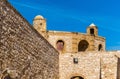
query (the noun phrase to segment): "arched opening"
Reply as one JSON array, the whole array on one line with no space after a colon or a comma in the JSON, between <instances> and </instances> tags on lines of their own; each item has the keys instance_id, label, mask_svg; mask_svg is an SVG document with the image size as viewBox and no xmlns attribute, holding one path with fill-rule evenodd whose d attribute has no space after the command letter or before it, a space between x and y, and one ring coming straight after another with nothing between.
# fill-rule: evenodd
<instances>
[{"instance_id":1,"label":"arched opening","mask_svg":"<svg viewBox=\"0 0 120 79\"><path fill-rule=\"evenodd\" d=\"M4 74L6 75L3 75L1 79L12 79L9 74Z\"/></svg>"},{"instance_id":2,"label":"arched opening","mask_svg":"<svg viewBox=\"0 0 120 79\"><path fill-rule=\"evenodd\" d=\"M102 46L103 45L99 44L98 49L98 51L101 51L102 50Z\"/></svg>"},{"instance_id":3,"label":"arched opening","mask_svg":"<svg viewBox=\"0 0 120 79\"><path fill-rule=\"evenodd\" d=\"M92 27L90 30L90 34L93 35L94 35L94 29Z\"/></svg>"},{"instance_id":4,"label":"arched opening","mask_svg":"<svg viewBox=\"0 0 120 79\"><path fill-rule=\"evenodd\" d=\"M78 52L81 51L86 51L87 47L88 49L89 43L85 40L81 40L78 45Z\"/></svg>"},{"instance_id":5,"label":"arched opening","mask_svg":"<svg viewBox=\"0 0 120 79\"><path fill-rule=\"evenodd\" d=\"M85 79L83 77L79 76L75 76L71 77L71 79Z\"/></svg>"},{"instance_id":6,"label":"arched opening","mask_svg":"<svg viewBox=\"0 0 120 79\"><path fill-rule=\"evenodd\" d=\"M58 40L56 44L56 46L57 50L62 51L64 48L64 41L62 40Z\"/></svg>"},{"instance_id":7,"label":"arched opening","mask_svg":"<svg viewBox=\"0 0 120 79\"><path fill-rule=\"evenodd\" d=\"M5 79L13 79L8 75L3 78Z\"/></svg>"}]
</instances>

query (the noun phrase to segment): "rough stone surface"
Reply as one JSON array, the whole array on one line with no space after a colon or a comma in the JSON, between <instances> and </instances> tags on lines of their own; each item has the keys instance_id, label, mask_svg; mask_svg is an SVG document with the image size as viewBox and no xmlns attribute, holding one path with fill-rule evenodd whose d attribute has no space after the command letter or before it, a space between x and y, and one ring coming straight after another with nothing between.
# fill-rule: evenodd
<instances>
[{"instance_id":1,"label":"rough stone surface","mask_svg":"<svg viewBox=\"0 0 120 79\"><path fill-rule=\"evenodd\" d=\"M118 58L120 57L120 53L115 54L117 53L115 52L79 52L75 54L71 53L60 54L59 57L59 70L60 78L58 79L70 79L75 76L80 76L85 79L119 79L120 77L120 75L116 72L120 72L120 70L118 69L120 66L116 66L118 65ZM79 63L75 64L73 59L75 58L78 58L78 62ZM119 63L120 65L120 62Z\"/></svg>"},{"instance_id":2,"label":"rough stone surface","mask_svg":"<svg viewBox=\"0 0 120 79\"><path fill-rule=\"evenodd\" d=\"M61 39L65 42L64 46L64 50L62 52L66 53L64 52L67 51L72 52L72 36L68 35L70 36L64 35L60 35L62 36L56 35L49 35L49 38L48 39L51 44L56 48L56 44L57 40L61 40ZM53 41L53 39L54 39L54 40Z\"/></svg>"},{"instance_id":3,"label":"rough stone surface","mask_svg":"<svg viewBox=\"0 0 120 79\"><path fill-rule=\"evenodd\" d=\"M93 36L85 34L79 33L65 32L60 32L48 31L48 36L47 40L56 48L56 42L59 40L63 40L65 44L64 47L64 51L63 49L62 53L70 52L74 53L78 52L79 46L78 47L79 43L83 40L86 40L89 44L86 50L84 51L98 51L98 47L100 43L102 46L102 50L100 51L105 51L105 39L101 37L97 36Z\"/></svg>"},{"instance_id":4,"label":"rough stone surface","mask_svg":"<svg viewBox=\"0 0 120 79\"><path fill-rule=\"evenodd\" d=\"M12 6L5 0L0 0L0 79L7 79L3 77L9 77L9 76L13 79L58 79L59 71L58 69L59 65L59 58L58 53L43 37L27 22Z\"/></svg>"},{"instance_id":5,"label":"rough stone surface","mask_svg":"<svg viewBox=\"0 0 120 79\"><path fill-rule=\"evenodd\" d=\"M98 31L97 27L93 24L92 24L87 28L87 32L86 34L80 33L67 32L49 31L46 30L46 21L42 16L38 16L34 19L34 23L35 29L10 5L6 0L0 0L0 79L74 79L82 78L85 79L120 79L120 52L105 52L105 38L98 36ZM59 40L63 40L65 45L64 44L64 49L61 51L59 51L63 53L58 54L58 52L45 40L48 40L56 49L56 42ZM79 52L78 53L79 46L78 46L81 40L85 40L87 41L89 45L85 51ZM102 46L102 50L98 52L99 47L100 43ZM92 33L90 29L94 29L94 34L90 34ZM42 38L43 35L46 39Z\"/></svg>"},{"instance_id":6,"label":"rough stone surface","mask_svg":"<svg viewBox=\"0 0 120 79\"><path fill-rule=\"evenodd\" d=\"M82 79L80 78L87 79L120 79L120 53L116 52L106 52L105 48L106 48L105 42L106 42L104 37L102 37L98 36L98 27L93 24L92 24L86 29L87 33L83 34L84 33L72 32L68 32L54 31L50 31L46 29L46 21L43 17L36 20L35 18L34 23L34 25L33 25L35 29L45 37L50 43L51 44L60 52L59 59L59 79ZM63 46L64 48L61 50L57 49L57 41L59 40L63 42L64 43L59 42L61 48L63 44ZM74 63L75 59L78 60L78 64ZM81 51L79 51L79 48L82 48ZM87 48L84 50L82 49ZM88 45L88 46L85 45L89 44ZM70 53L67 53L68 52Z\"/></svg>"}]
</instances>

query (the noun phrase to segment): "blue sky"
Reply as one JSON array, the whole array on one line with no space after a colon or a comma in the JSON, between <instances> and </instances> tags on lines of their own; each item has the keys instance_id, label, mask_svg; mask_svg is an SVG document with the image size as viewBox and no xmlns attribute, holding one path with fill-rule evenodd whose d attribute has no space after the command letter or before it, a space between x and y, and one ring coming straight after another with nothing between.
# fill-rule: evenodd
<instances>
[{"instance_id":1,"label":"blue sky","mask_svg":"<svg viewBox=\"0 0 120 79\"><path fill-rule=\"evenodd\" d=\"M31 25L33 20L36 15L41 15L45 17L47 21L47 29L50 30L66 31L77 32L81 32L85 33L86 32L86 28L92 23L96 24L98 28L100 37L101 36L104 36L106 39L106 49L109 50L120 50L120 12L120 0L8 0L23 16Z\"/></svg>"}]
</instances>

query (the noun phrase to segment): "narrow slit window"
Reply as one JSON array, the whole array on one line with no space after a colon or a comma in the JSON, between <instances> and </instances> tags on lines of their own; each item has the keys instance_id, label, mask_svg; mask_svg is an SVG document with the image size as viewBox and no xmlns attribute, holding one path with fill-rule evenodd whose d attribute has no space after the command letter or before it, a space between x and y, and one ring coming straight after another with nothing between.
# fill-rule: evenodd
<instances>
[{"instance_id":1,"label":"narrow slit window","mask_svg":"<svg viewBox=\"0 0 120 79\"><path fill-rule=\"evenodd\" d=\"M103 45L99 44L98 49L98 51L101 51L102 50L102 46Z\"/></svg>"}]
</instances>

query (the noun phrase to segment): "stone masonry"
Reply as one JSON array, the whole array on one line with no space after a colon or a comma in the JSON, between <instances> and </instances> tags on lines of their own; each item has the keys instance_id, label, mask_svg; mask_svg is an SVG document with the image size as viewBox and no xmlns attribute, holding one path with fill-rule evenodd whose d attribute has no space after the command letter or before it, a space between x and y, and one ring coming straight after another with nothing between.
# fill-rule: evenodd
<instances>
[{"instance_id":1,"label":"stone masonry","mask_svg":"<svg viewBox=\"0 0 120 79\"><path fill-rule=\"evenodd\" d=\"M106 52L105 49L105 38L100 36L98 36L98 29L96 25L92 24L86 29L87 33L83 34L84 33L72 32L48 31L46 28L46 19L39 15L34 18L33 24L34 28L6 1L8 0L0 0L0 79L120 79L120 52L115 51L111 52ZM54 50L57 49L58 51ZM48 40L49 42L46 41Z\"/></svg>"},{"instance_id":2,"label":"stone masonry","mask_svg":"<svg viewBox=\"0 0 120 79\"><path fill-rule=\"evenodd\" d=\"M112 52L96 52L98 53L94 52L79 52L75 54L71 53L60 54L59 59L60 63L59 61L60 67L59 65L60 78L58 79L72 79L72 77L76 76L80 76L84 79L120 79L120 70L117 69L120 68L120 65L118 66L117 67L118 63L118 60L120 57L120 53ZM78 63L75 63L74 61L75 57L77 59ZM119 63L120 64L120 61Z\"/></svg>"},{"instance_id":3,"label":"stone masonry","mask_svg":"<svg viewBox=\"0 0 120 79\"><path fill-rule=\"evenodd\" d=\"M116 51L117 52L106 52L105 47L106 49L105 42L105 38L100 36L98 36L98 27L94 24L92 24L86 29L87 33L69 32L54 31L50 31L46 29L46 22L45 18L42 17L44 16L39 15L35 17L33 23L34 28L47 39L50 43L51 44L60 52L59 59L59 79L120 79L120 53Z\"/></svg>"},{"instance_id":4,"label":"stone masonry","mask_svg":"<svg viewBox=\"0 0 120 79\"><path fill-rule=\"evenodd\" d=\"M45 39L29 24L14 8L9 4L7 0L0 0L0 79L58 79L59 71L59 53L48 43L46 39Z\"/></svg>"},{"instance_id":5,"label":"stone masonry","mask_svg":"<svg viewBox=\"0 0 120 79\"><path fill-rule=\"evenodd\" d=\"M39 15L35 17L33 21L33 25L35 29L47 39L50 43L51 44L60 52L63 53L70 52L74 53L82 51L105 51L105 38L100 36L98 36L98 29L96 25L92 23L86 30L87 33L71 32L54 31L47 30L46 27L47 27L46 24L46 20L43 16ZM63 46L59 44L60 41L64 43L64 45ZM60 46L60 48L62 49L58 50ZM62 47L64 48L61 48Z\"/></svg>"}]
</instances>

